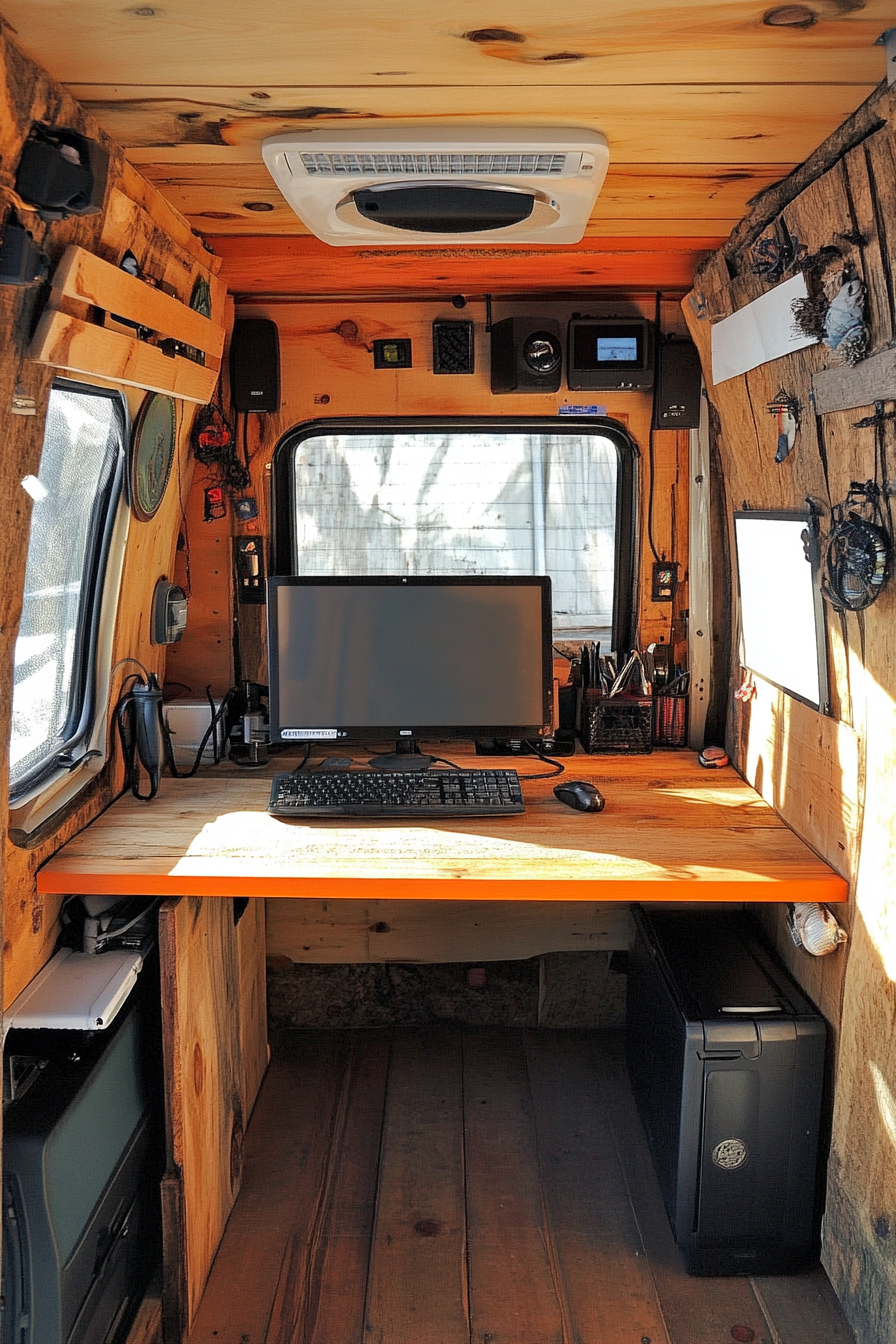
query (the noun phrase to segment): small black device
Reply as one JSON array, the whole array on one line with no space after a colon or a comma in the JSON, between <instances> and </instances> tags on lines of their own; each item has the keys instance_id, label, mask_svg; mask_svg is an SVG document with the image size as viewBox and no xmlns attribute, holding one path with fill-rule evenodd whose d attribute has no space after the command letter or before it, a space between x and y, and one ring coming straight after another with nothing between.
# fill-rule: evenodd
<instances>
[{"instance_id":1,"label":"small black device","mask_svg":"<svg viewBox=\"0 0 896 1344\"><path fill-rule=\"evenodd\" d=\"M668 562L664 560L656 562L652 565L651 586L651 600L655 602L668 602L673 600L677 585L677 574L678 566L677 562Z\"/></svg>"},{"instance_id":2,"label":"small black device","mask_svg":"<svg viewBox=\"0 0 896 1344\"><path fill-rule=\"evenodd\" d=\"M562 363L562 345L559 323L553 319L534 316L512 316L493 324L491 331L491 390L492 394L521 393L549 393L558 391L561 385Z\"/></svg>"},{"instance_id":3,"label":"small black device","mask_svg":"<svg viewBox=\"0 0 896 1344\"><path fill-rule=\"evenodd\" d=\"M474 370L474 328L471 320L435 320L432 325L433 349L433 374L472 374Z\"/></svg>"},{"instance_id":4,"label":"small black device","mask_svg":"<svg viewBox=\"0 0 896 1344\"><path fill-rule=\"evenodd\" d=\"M55 222L69 217L97 214L102 210L108 173L109 154L100 144L73 130L50 128L36 124L29 139L24 143L16 172L16 190L22 199L37 208L37 213L45 222Z\"/></svg>"},{"instance_id":5,"label":"small black device","mask_svg":"<svg viewBox=\"0 0 896 1344\"><path fill-rule=\"evenodd\" d=\"M374 339L373 344L374 369L400 369L412 367L412 341L408 338L391 338L387 339Z\"/></svg>"},{"instance_id":6,"label":"small black device","mask_svg":"<svg viewBox=\"0 0 896 1344\"><path fill-rule=\"evenodd\" d=\"M581 780L565 780L554 787L554 793L560 802L577 811L595 813L603 811L605 806L605 799L593 783Z\"/></svg>"},{"instance_id":7,"label":"small black device","mask_svg":"<svg viewBox=\"0 0 896 1344\"><path fill-rule=\"evenodd\" d=\"M388 576L343 577L291 575L268 580L268 625L270 692L270 739L272 743L321 743L342 749L349 743L393 742L412 768L424 768L432 761L414 749L417 742L488 737L541 739L551 735L553 720L551 582L543 576ZM384 758L377 758L382 769L399 768Z\"/></svg>"},{"instance_id":8,"label":"small black device","mask_svg":"<svg viewBox=\"0 0 896 1344\"><path fill-rule=\"evenodd\" d=\"M138 987L111 1025L97 1033L64 1029L12 1029L6 1039L4 1060L8 1076L20 1083L3 1114L3 1309L0 1315L0 1341L4 1344L81 1344L122 1338L142 1296L158 1253L158 1199L161 1147L152 1094L160 1087L150 1060L148 1000Z\"/></svg>"},{"instance_id":9,"label":"small black device","mask_svg":"<svg viewBox=\"0 0 896 1344\"><path fill-rule=\"evenodd\" d=\"M262 540L258 537L249 537L234 538L234 556L237 584L238 599L241 604L263 605L265 600L265 567Z\"/></svg>"},{"instance_id":10,"label":"small black device","mask_svg":"<svg viewBox=\"0 0 896 1344\"><path fill-rule=\"evenodd\" d=\"M654 429L695 429L699 427L702 384L702 373L698 351L693 342L686 338L672 337L658 342L656 356L656 387L654 404L653 425Z\"/></svg>"},{"instance_id":11,"label":"small black device","mask_svg":"<svg viewBox=\"0 0 896 1344\"><path fill-rule=\"evenodd\" d=\"M268 318L238 318L234 324L230 348L230 375L233 406L237 412L277 412L280 407L280 369L279 336L276 324Z\"/></svg>"},{"instance_id":12,"label":"small black device","mask_svg":"<svg viewBox=\"0 0 896 1344\"><path fill-rule=\"evenodd\" d=\"M165 645L180 641L186 628L188 606L186 594L183 588L162 578L156 584L153 596L150 625L150 642L155 645Z\"/></svg>"},{"instance_id":13,"label":"small black device","mask_svg":"<svg viewBox=\"0 0 896 1344\"><path fill-rule=\"evenodd\" d=\"M47 258L24 228L10 216L5 225L0 243L0 284L25 286L45 277L49 269L49 263Z\"/></svg>"},{"instance_id":14,"label":"small black device","mask_svg":"<svg viewBox=\"0 0 896 1344\"><path fill-rule=\"evenodd\" d=\"M788 974L762 944L744 915L647 910L635 907L636 940L628 962L626 1047L632 1088L646 1133L670 1222L689 1274L715 1275L795 1273L816 1254L816 1175L826 1036L824 1021Z\"/></svg>"},{"instance_id":15,"label":"small black device","mask_svg":"<svg viewBox=\"0 0 896 1344\"><path fill-rule=\"evenodd\" d=\"M120 701L116 713L126 770L126 784L138 800L148 801L155 797L159 787L162 765L166 752L162 719L162 691L155 674L150 673L147 682L137 681ZM148 777L148 792L140 792L140 766L144 769Z\"/></svg>"},{"instance_id":16,"label":"small black device","mask_svg":"<svg viewBox=\"0 0 896 1344\"><path fill-rule=\"evenodd\" d=\"M406 818L460 816L502 816L519 814L525 811L519 779L514 770L481 769L473 770L425 770L421 772L337 769L274 775L268 811L271 815L295 818L340 816L399 817Z\"/></svg>"},{"instance_id":17,"label":"small black device","mask_svg":"<svg viewBox=\"0 0 896 1344\"><path fill-rule=\"evenodd\" d=\"M567 384L570 390L646 390L654 385L654 325L643 318L600 318L575 315L569 322L567 332Z\"/></svg>"}]
</instances>

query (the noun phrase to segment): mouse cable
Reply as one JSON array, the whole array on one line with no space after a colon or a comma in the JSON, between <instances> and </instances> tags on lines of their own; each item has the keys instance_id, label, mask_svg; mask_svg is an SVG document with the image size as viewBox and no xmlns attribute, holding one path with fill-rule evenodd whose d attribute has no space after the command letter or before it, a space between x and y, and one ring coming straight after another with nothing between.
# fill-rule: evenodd
<instances>
[{"instance_id":1,"label":"mouse cable","mask_svg":"<svg viewBox=\"0 0 896 1344\"><path fill-rule=\"evenodd\" d=\"M560 760L546 756L538 747L534 741L526 739L526 744L532 754L544 763L554 767L550 772L546 773L520 775L519 780L535 780L555 777L565 772L565 766Z\"/></svg>"}]
</instances>

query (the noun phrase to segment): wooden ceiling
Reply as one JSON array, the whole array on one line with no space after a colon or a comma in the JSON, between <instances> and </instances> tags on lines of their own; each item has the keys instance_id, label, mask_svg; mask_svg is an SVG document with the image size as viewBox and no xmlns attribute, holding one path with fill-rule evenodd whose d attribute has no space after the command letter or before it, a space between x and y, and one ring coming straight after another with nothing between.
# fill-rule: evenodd
<instances>
[{"instance_id":1,"label":"wooden ceiling","mask_svg":"<svg viewBox=\"0 0 896 1344\"><path fill-rule=\"evenodd\" d=\"M719 245L744 213L747 201L799 163L867 97L885 75L884 49L875 40L893 23L892 0L813 0L793 6L726 0L569 0L555 9L541 0L456 0L444 13L414 0L332 0L316 6L302 0L165 0L126 5L114 0L0 0L17 42L80 100L225 261L222 275L241 295L435 292L585 288L684 289L703 254ZM563 125L601 130L610 141L611 167L582 245L555 249L525 247L332 249L312 238L280 196L260 158L260 142L268 135L350 121L381 128L424 124Z\"/></svg>"}]
</instances>

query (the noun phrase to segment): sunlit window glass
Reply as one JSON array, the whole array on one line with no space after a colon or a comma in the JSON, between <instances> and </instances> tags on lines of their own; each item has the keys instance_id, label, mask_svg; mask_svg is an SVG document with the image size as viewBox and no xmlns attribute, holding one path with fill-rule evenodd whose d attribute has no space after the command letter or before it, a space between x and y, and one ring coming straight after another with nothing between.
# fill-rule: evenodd
<instances>
[{"instance_id":1,"label":"sunlit window glass","mask_svg":"<svg viewBox=\"0 0 896 1344\"><path fill-rule=\"evenodd\" d=\"M119 493L124 434L122 403L119 397L59 383L52 387L37 485L26 486L33 500L23 607L15 657L10 768L12 790L21 790L54 765L62 753L76 751L79 740L88 732L92 716L93 670L96 615L101 594L109 520Z\"/></svg>"}]
</instances>

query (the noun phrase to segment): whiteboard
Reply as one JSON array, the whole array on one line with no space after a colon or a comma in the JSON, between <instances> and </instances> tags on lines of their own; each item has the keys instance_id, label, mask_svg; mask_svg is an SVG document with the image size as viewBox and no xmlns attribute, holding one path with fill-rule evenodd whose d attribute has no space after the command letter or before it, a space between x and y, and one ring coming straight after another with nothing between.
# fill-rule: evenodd
<instances>
[{"instance_id":1,"label":"whiteboard","mask_svg":"<svg viewBox=\"0 0 896 1344\"><path fill-rule=\"evenodd\" d=\"M816 571L817 562L807 558L807 529L811 531L809 514L751 511L734 514L739 590L743 664L753 672L825 713L829 711L827 682L824 614ZM817 549L817 537L808 547L811 556Z\"/></svg>"}]
</instances>

